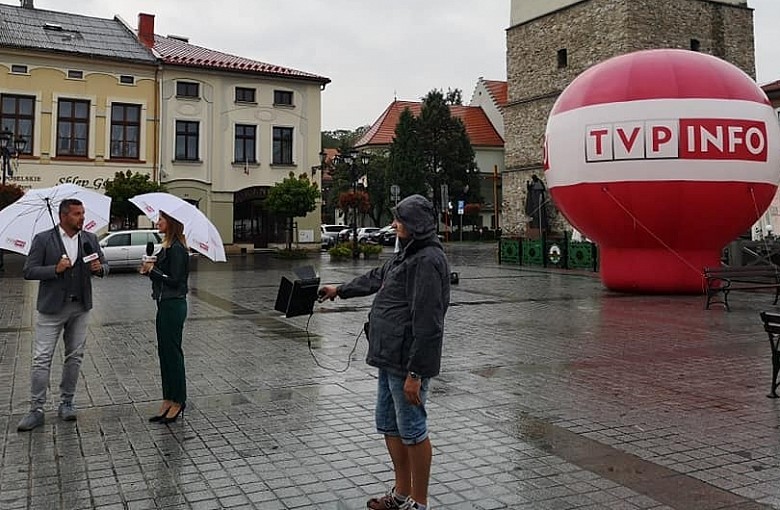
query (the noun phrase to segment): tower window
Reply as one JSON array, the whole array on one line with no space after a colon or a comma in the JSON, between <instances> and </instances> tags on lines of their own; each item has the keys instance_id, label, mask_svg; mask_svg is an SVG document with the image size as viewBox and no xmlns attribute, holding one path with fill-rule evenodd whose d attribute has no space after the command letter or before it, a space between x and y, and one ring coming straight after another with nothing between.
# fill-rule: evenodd
<instances>
[{"instance_id":1,"label":"tower window","mask_svg":"<svg viewBox=\"0 0 780 510\"><path fill-rule=\"evenodd\" d=\"M559 69L568 67L568 57L567 48L557 50L557 66Z\"/></svg>"},{"instance_id":2,"label":"tower window","mask_svg":"<svg viewBox=\"0 0 780 510\"><path fill-rule=\"evenodd\" d=\"M693 51L698 52L700 51L700 47L701 45L699 40L697 39L691 39L690 42L690 49Z\"/></svg>"}]
</instances>

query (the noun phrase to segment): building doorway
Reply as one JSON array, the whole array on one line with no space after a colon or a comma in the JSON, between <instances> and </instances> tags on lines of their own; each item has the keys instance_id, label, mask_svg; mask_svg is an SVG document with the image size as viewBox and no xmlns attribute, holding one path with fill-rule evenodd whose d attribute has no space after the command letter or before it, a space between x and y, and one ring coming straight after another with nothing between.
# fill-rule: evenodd
<instances>
[{"instance_id":1,"label":"building doorway","mask_svg":"<svg viewBox=\"0 0 780 510\"><path fill-rule=\"evenodd\" d=\"M257 186L243 189L235 193L233 211L233 235L235 243L251 243L256 248L267 248L270 243L284 242L284 224L276 220L275 216L268 211L265 202L270 188L265 186Z\"/></svg>"}]
</instances>

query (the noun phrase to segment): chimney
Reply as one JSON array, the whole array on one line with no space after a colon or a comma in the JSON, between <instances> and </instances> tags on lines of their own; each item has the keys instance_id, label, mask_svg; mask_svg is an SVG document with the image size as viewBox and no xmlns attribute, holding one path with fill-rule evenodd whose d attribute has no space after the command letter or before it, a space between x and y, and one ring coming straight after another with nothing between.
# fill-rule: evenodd
<instances>
[{"instance_id":1,"label":"chimney","mask_svg":"<svg viewBox=\"0 0 780 510\"><path fill-rule=\"evenodd\" d=\"M151 14L139 13L138 18L138 38L140 42L150 49L154 47L154 20L155 16Z\"/></svg>"},{"instance_id":2,"label":"chimney","mask_svg":"<svg viewBox=\"0 0 780 510\"><path fill-rule=\"evenodd\" d=\"M33 0L20 0L21 7L27 9L34 9Z\"/></svg>"}]
</instances>

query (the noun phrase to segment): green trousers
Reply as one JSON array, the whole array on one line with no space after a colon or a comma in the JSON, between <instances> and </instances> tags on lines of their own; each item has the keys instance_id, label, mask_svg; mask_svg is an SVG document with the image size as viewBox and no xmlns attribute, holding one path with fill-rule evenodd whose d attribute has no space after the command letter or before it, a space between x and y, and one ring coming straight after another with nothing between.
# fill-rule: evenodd
<instances>
[{"instance_id":1,"label":"green trousers","mask_svg":"<svg viewBox=\"0 0 780 510\"><path fill-rule=\"evenodd\" d=\"M182 404L186 402L186 384L184 358L182 347L182 338L184 322L187 315L187 303L186 298L176 298L158 301L158 308L156 318L156 327L163 394L163 399Z\"/></svg>"}]
</instances>

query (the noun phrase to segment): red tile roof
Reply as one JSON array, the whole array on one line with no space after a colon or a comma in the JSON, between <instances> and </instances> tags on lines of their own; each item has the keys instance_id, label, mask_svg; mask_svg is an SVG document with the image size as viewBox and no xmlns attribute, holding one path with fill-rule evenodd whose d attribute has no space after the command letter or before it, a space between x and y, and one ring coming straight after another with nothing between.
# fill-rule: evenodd
<instances>
[{"instance_id":1,"label":"red tile roof","mask_svg":"<svg viewBox=\"0 0 780 510\"><path fill-rule=\"evenodd\" d=\"M356 147L373 146L389 146L393 140L396 126L403 111L408 107L415 116L419 116L422 106L422 102L400 101L393 101L377 120L355 145ZM504 141L495 129L481 108L473 106L452 105L450 109L452 116L459 118L463 121L472 146L479 147L504 147Z\"/></svg>"},{"instance_id":2,"label":"red tile roof","mask_svg":"<svg viewBox=\"0 0 780 510\"><path fill-rule=\"evenodd\" d=\"M483 80L487 89L494 101L498 107L504 107L507 102L507 81Z\"/></svg>"},{"instance_id":3,"label":"red tile roof","mask_svg":"<svg viewBox=\"0 0 780 510\"><path fill-rule=\"evenodd\" d=\"M318 82L324 84L330 83L331 79L309 73L249 59L197 46L173 37L165 37L155 34L154 50L158 53L166 64L209 69L214 69L263 75L267 76L299 79Z\"/></svg>"},{"instance_id":4,"label":"red tile roof","mask_svg":"<svg viewBox=\"0 0 780 510\"><path fill-rule=\"evenodd\" d=\"M763 84L762 89L763 91L768 94L772 92L776 92L780 91L780 80L778 80L764 85Z\"/></svg>"}]
</instances>

